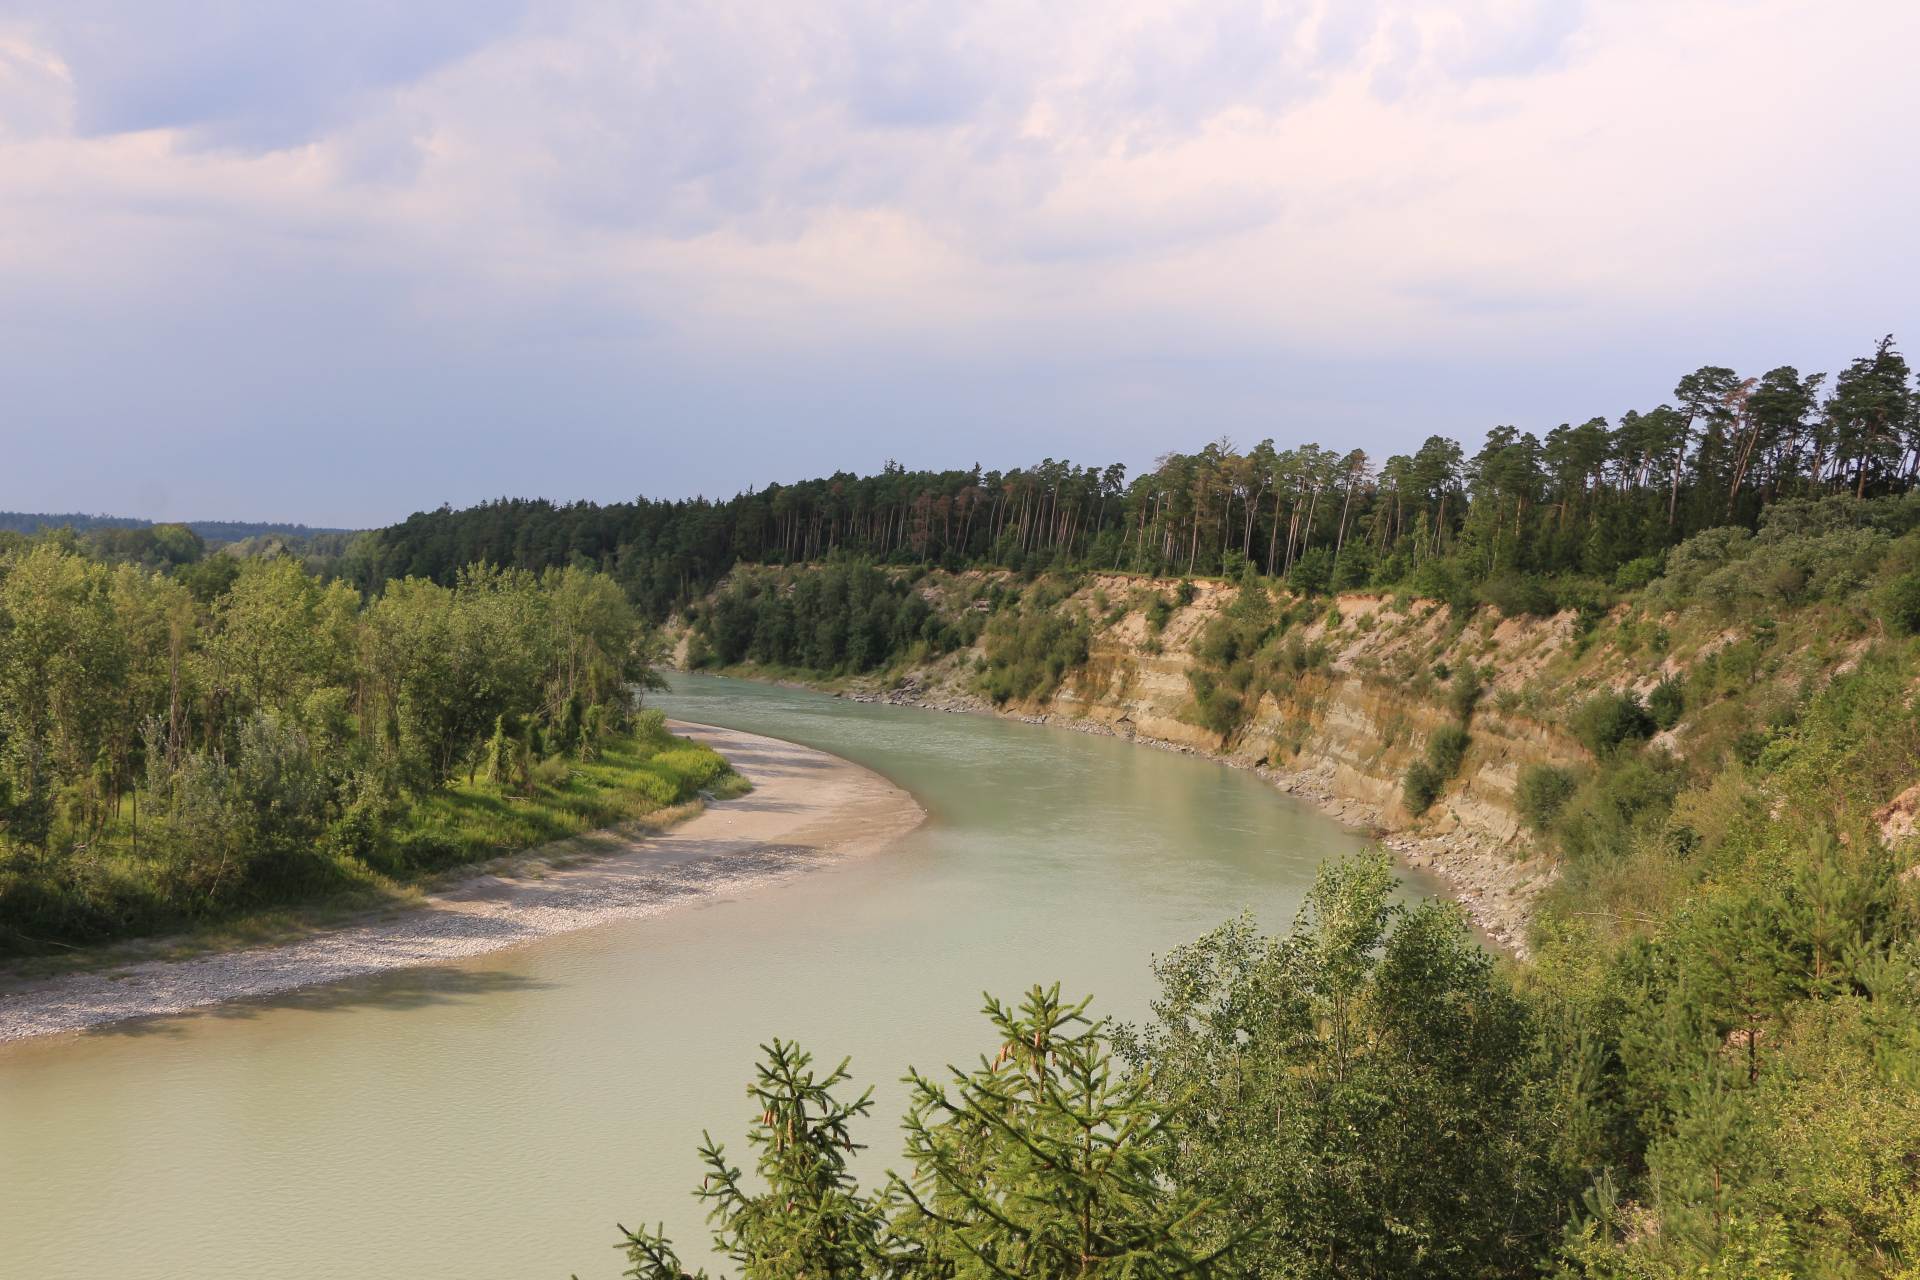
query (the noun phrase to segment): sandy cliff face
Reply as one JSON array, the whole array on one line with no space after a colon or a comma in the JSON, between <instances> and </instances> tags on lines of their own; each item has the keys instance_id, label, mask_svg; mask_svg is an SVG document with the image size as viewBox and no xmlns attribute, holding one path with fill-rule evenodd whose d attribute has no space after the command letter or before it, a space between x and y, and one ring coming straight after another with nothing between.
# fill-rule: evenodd
<instances>
[{"instance_id":1,"label":"sandy cliff face","mask_svg":"<svg viewBox=\"0 0 1920 1280\"><path fill-rule=\"evenodd\" d=\"M1705 603L1676 612L1656 607L1657 593L1582 615L1504 618L1490 607L1461 618L1437 602L1361 594L1311 600L1275 596L1265 614L1237 585L1102 575L1030 580L1009 573L919 571L913 585L943 619L989 625L980 642L936 660L835 686L850 697L1044 720L1207 756L1250 770L1349 824L1372 831L1407 860L1444 880L1491 937L1522 953L1532 909L1556 868L1522 826L1517 791L1529 766L1586 767L1595 763L1569 729L1577 708L1602 690L1648 695L1665 679L1681 691L1679 721L1653 738L1648 748L1712 766L1842 672L1855 668L1881 631L1858 611L1815 604L1747 618ZM984 699L991 629L1018 631L1041 610L1082 620L1088 656L1045 696L996 706ZM1415 815L1402 803L1406 775L1441 730L1464 725L1466 750L1427 810ZM1918 784L1878 818L1903 832L1920 807ZM1002 648L1017 662L1029 662L1034 636L1047 647L1054 629L1041 628ZM1221 689L1247 691L1238 701L1219 697ZM1462 685L1477 686L1478 699L1462 698ZM1033 687L1033 679L1016 679L1000 687Z\"/></svg>"},{"instance_id":2,"label":"sandy cliff face","mask_svg":"<svg viewBox=\"0 0 1920 1280\"><path fill-rule=\"evenodd\" d=\"M940 708L991 711L1123 736L1148 744L1204 754L1258 772L1281 789L1316 804L1341 821L1375 832L1405 859L1444 880L1491 938L1523 953L1529 907L1553 875L1550 862L1536 854L1522 829L1515 798L1520 773L1529 764L1577 765L1587 754L1566 732L1517 710L1524 689L1575 640L1573 618L1501 620L1491 615L1464 629L1454 626L1446 607L1415 601L1400 609L1382 596L1345 595L1285 634L1316 655L1314 664L1261 693L1246 722L1226 738L1199 723L1191 674L1204 664L1195 652L1210 623L1234 603L1239 589L1224 584L1194 583L1192 603L1176 607L1157 632L1148 620L1154 598L1176 599L1178 584L1113 575L1093 578L1055 608L1083 611L1095 625L1087 663L1047 699L993 707L972 690L982 645L852 692L852 696ZM1416 818L1401 804L1402 779L1436 730L1459 721L1445 679L1470 664L1483 673L1486 688L1469 722L1470 742L1462 767L1430 810ZM988 577L962 573L924 588L937 606L957 612Z\"/></svg>"}]
</instances>

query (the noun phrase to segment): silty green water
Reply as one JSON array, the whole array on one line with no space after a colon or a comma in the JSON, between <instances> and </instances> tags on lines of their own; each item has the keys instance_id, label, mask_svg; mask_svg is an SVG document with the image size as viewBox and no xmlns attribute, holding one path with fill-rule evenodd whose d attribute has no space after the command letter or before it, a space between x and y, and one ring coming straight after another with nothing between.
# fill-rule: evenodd
<instances>
[{"instance_id":1,"label":"silty green water","mask_svg":"<svg viewBox=\"0 0 1920 1280\"><path fill-rule=\"evenodd\" d=\"M745 1083L762 1039L793 1038L880 1088L867 1168L875 1173L895 1161L903 1068L970 1062L990 1041L978 1011L983 988L1012 997L1037 980L1097 996L1096 1009L1138 1019L1152 990L1149 959L1243 909L1284 927L1322 859L1359 847L1360 840L1243 772L1102 737L982 718L849 703L809 692L692 677L658 700L672 715L799 741L871 766L914 793L929 821L891 851L657 918L612 925L447 967L406 972L208 1013L0 1050L0 1276L296 1279L389 1276L475 1280L618 1276L614 1223L666 1222L693 1259L705 1254L695 1148L705 1125L744 1155Z\"/></svg>"}]
</instances>

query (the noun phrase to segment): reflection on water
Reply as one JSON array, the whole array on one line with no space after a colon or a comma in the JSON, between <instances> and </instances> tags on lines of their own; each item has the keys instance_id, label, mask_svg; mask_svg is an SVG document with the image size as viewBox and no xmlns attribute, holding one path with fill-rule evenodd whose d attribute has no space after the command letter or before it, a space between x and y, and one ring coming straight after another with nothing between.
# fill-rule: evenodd
<instances>
[{"instance_id":1,"label":"reflection on water","mask_svg":"<svg viewBox=\"0 0 1920 1280\"><path fill-rule=\"evenodd\" d=\"M664 1221L693 1255L703 1237L694 1149L705 1126L742 1151L746 1083L759 1042L794 1037L829 1060L851 1053L857 1080L879 1086L866 1168L878 1172L894 1157L903 1068L971 1061L983 1044L980 993L1013 994L1038 980L1097 995L1096 1009L1137 1019L1151 993L1149 958L1246 908L1274 927L1290 919L1318 861L1360 842L1251 777L1207 762L1062 730L839 701L807 692L689 677L660 701L673 715L797 740L866 763L912 791L929 810L929 822L891 851L764 889L484 957L0 1051L0 1274L40 1277L443 1277L476 1280L618 1275L613 1224Z\"/></svg>"}]
</instances>

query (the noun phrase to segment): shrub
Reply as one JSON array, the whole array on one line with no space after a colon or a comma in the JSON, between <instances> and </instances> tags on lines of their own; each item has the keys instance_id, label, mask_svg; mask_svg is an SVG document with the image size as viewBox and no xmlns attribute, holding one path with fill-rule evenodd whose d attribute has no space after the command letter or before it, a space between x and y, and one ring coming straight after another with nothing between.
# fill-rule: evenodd
<instances>
[{"instance_id":1,"label":"shrub","mask_svg":"<svg viewBox=\"0 0 1920 1280\"><path fill-rule=\"evenodd\" d=\"M1302 595L1314 595L1324 593L1330 589L1333 579L1333 555L1326 547L1312 548L1300 556L1288 574L1288 586Z\"/></svg>"},{"instance_id":2,"label":"shrub","mask_svg":"<svg viewBox=\"0 0 1920 1280\"><path fill-rule=\"evenodd\" d=\"M1537 575L1508 572L1490 579L1482 589L1486 599L1506 617L1533 616L1550 616L1558 609L1554 592Z\"/></svg>"},{"instance_id":3,"label":"shrub","mask_svg":"<svg viewBox=\"0 0 1920 1280\"><path fill-rule=\"evenodd\" d=\"M563 788L571 781L572 771L570 762L563 756L556 755L540 761L531 768L531 780L534 786L556 790Z\"/></svg>"},{"instance_id":4,"label":"shrub","mask_svg":"<svg viewBox=\"0 0 1920 1280\"><path fill-rule=\"evenodd\" d=\"M1165 627L1170 619L1175 607L1173 602L1164 595L1156 593L1145 614L1146 620L1152 633L1158 635Z\"/></svg>"},{"instance_id":5,"label":"shrub","mask_svg":"<svg viewBox=\"0 0 1920 1280\"><path fill-rule=\"evenodd\" d=\"M685 798L707 788L726 771L728 766L722 757L707 748L695 746L662 752L654 757L650 764L679 780L679 796Z\"/></svg>"},{"instance_id":6,"label":"shrub","mask_svg":"<svg viewBox=\"0 0 1920 1280\"><path fill-rule=\"evenodd\" d=\"M1447 724L1436 730L1429 739L1426 754L1426 761L1443 782L1455 776L1458 772L1471 738L1466 730L1459 725Z\"/></svg>"},{"instance_id":7,"label":"shrub","mask_svg":"<svg viewBox=\"0 0 1920 1280\"><path fill-rule=\"evenodd\" d=\"M1664 753L1615 758L1578 788L1558 823L1562 849L1571 859L1620 858L1630 850L1636 837L1659 827L1665 820L1683 781L1678 765Z\"/></svg>"},{"instance_id":8,"label":"shrub","mask_svg":"<svg viewBox=\"0 0 1920 1280\"><path fill-rule=\"evenodd\" d=\"M672 740L665 727L666 713L658 709L650 708L640 711L634 718L634 736L641 745L656 750L663 748Z\"/></svg>"},{"instance_id":9,"label":"shrub","mask_svg":"<svg viewBox=\"0 0 1920 1280\"><path fill-rule=\"evenodd\" d=\"M1638 590L1647 586L1660 576L1665 557L1661 555L1650 555L1636 558L1621 564L1615 571L1613 581L1615 588L1622 590Z\"/></svg>"},{"instance_id":10,"label":"shrub","mask_svg":"<svg viewBox=\"0 0 1920 1280\"><path fill-rule=\"evenodd\" d=\"M1543 834L1550 829L1578 787L1578 781L1571 771L1544 764L1529 765L1520 773L1516 794L1516 801L1523 821L1534 832Z\"/></svg>"},{"instance_id":11,"label":"shrub","mask_svg":"<svg viewBox=\"0 0 1920 1280\"><path fill-rule=\"evenodd\" d=\"M1651 692L1648 699L1647 708L1654 724L1661 730L1669 729L1678 723L1685 710L1684 690L1681 682L1671 676L1660 682Z\"/></svg>"},{"instance_id":12,"label":"shrub","mask_svg":"<svg viewBox=\"0 0 1920 1280\"><path fill-rule=\"evenodd\" d=\"M986 670L981 679L982 690L996 704L1029 699L1044 701L1052 696L1069 672L1085 664L1089 647L1089 630L1082 617L1050 610L994 619L985 633Z\"/></svg>"},{"instance_id":13,"label":"shrub","mask_svg":"<svg viewBox=\"0 0 1920 1280\"><path fill-rule=\"evenodd\" d=\"M1909 635L1920 633L1920 570L1900 576L1887 588L1883 600L1883 609L1886 619L1898 632Z\"/></svg>"},{"instance_id":14,"label":"shrub","mask_svg":"<svg viewBox=\"0 0 1920 1280\"><path fill-rule=\"evenodd\" d=\"M1178 604L1183 607L1193 603L1197 594L1197 588L1191 580L1183 580L1177 585L1176 592Z\"/></svg>"},{"instance_id":15,"label":"shrub","mask_svg":"<svg viewBox=\"0 0 1920 1280\"><path fill-rule=\"evenodd\" d=\"M1573 718L1573 728L1576 735L1595 755L1607 755L1630 743L1643 741L1654 732L1654 720L1637 696L1630 692L1614 693L1602 692L1585 701L1576 711Z\"/></svg>"},{"instance_id":16,"label":"shrub","mask_svg":"<svg viewBox=\"0 0 1920 1280\"><path fill-rule=\"evenodd\" d=\"M1470 721L1481 697L1484 687L1479 670L1471 664L1463 666L1454 679L1449 694L1449 702L1452 711L1463 724Z\"/></svg>"},{"instance_id":17,"label":"shrub","mask_svg":"<svg viewBox=\"0 0 1920 1280\"><path fill-rule=\"evenodd\" d=\"M1403 798L1405 806L1410 814L1417 816L1425 813L1437 798L1444 781L1430 764L1422 759L1408 768L1403 780Z\"/></svg>"},{"instance_id":18,"label":"shrub","mask_svg":"<svg viewBox=\"0 0 1920 1280\"><path fill-rule=\"evenodd\" d=\"M1371 547L1365 543L1350 543L1339 554L1335 562L1331 588L1336 591L1346 591L1366 588L1375 570L1375 557Z\"/></svg>"}]
</instances>

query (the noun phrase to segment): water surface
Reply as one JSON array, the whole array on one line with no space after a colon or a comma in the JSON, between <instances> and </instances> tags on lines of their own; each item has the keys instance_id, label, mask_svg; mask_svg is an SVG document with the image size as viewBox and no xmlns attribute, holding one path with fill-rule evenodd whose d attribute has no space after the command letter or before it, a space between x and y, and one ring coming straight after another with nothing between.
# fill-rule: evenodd
<instances>
[{"instance_id":1,"label":"water surface","mask_svg":"<svg viewBox=\"0 0 1920 1280\"><path fill-rule=\"evenodd\" d=\"M1096 1009L1137 1020L1152 991L1149 959L1243 909L1284 927L1323 858L1359 847L1359 839L1252 777L1205 761L1060 729L840 701L808 692L689 676L657 701L675 716L794 740L867 764L913 792L930 820L892 851L658 918L625 922L442 968L413 970L252 1004L0 1049L0 1276L303 1279L379 1276L476 1280L618 1276L614 1224L665 1221L690 1261L705 1256L695 1148L706 1126L745 1158L746 1083L761 1040L791 1037L878 1087L868 1168L895 1164L903 1068L968 1062L990 1043L978 1010L983 989L1011 998L1038 981L1097 996Z\"/></svg>"}]
</instances>

